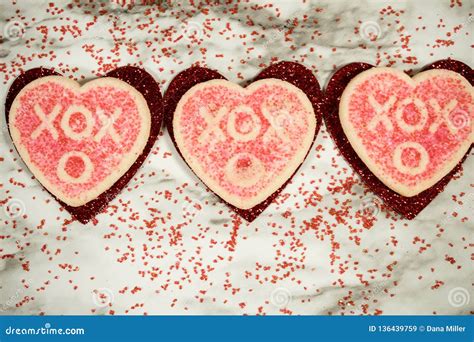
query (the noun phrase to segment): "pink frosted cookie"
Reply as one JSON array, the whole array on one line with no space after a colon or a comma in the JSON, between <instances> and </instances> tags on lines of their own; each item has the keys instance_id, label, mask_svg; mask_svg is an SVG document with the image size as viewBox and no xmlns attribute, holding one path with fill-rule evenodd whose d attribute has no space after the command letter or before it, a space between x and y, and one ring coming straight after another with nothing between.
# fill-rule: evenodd
<instances>
[{"instance_id":1,"label":"pink frosted cookie","mask_svg":"<svg viewBox=\"0 0 474 342\"><path fill-rule=\"evenodd\" d=\"M128 83L116 77L106 77L97 79L81 85L74 81L58 75L37 78L25 85L16 95L9 109L8 119L10 132L13 142L24 162L41 184L83 222L96 214L95 207L103 207L126 183L118 181L130 177L127 173L148 153L150 138L153 142L157 135L151 124L156 124L146 100L142 93ZM126 69L128 75L144 72L139 69ZM97 201L103 194L108 192L108 197ZM91 209L86 206L95 201Z\"/></svg>"},{"instance_id":2,"label":"pink frosted cookie","mask_svg":"<svg viewBox=\"0 0 474 342\"><path fill-rule=\"evenodd\" d=\"M263 78L244 88L223 79L213 79L197 83L180 96L173 111L170 126L174 141L181 155L193 171L208 187L246 219L252 220L265 208L259 206L274 195L278 193L303 162L315 138L318 121L313 104L303 90L291 83L277 78Z\"/></svg>"},{"instance_id":3,"label":"pink frosted cookie","mask_svg":"<svg viewBox=\"0 0 474 342\"><path fill-rule=\"evenodd\" d=\"M361 158L346 134L352 134L344 129L340 117L340 104L343 93L352 80L366 71L375 67L365 63L350 63L334 73L327 86L325 93L325 107L324 118L327 129L344 158L359 175L368 188L379 196L386 205L409 219L415 218L446 186L450 181L462 168L462 163L469 154L472 144L454 167L437 182L430 187L410 197L402 195L389 187L369 169L367 165ZM410 145L402 145L398 150L395 160L399 168L394 165L393 160L395 146L388 146L380 162L384 162L399 172L400 165L399 161L405 159L408 169L401 167L403 171L408 172L407 181L408 189L413 191L415 184L409 181L410 177L415 177L411 173L422 170L415 167L424 165L419 163L421 156L426 162L426 155L422 156L420 152L421 148L417 145L412 149ZM433 134L429 131L439 131L435 135L443 134L444 130L466 129L466 125L472 125L472 112L462 112L454 110L449 115L451 123L446 123L446 119L438 121L433 125L435 118L432 112L431 122L426 121L429 136ZM413 103L399 102L407 108L401 112L395 109L395 113L403 117L409 127L420 123L420 129L411 131L414 127L408 128L411 132L399 135L400 139L407 134L412 142L415 135L415 142L422 137L421 123L420 119L424 117L424 105L419 102ZM451 59L444 59L425 66L424 70L434 70L451 71L468 81L471 87L474 83L474 73L469 66L459 61ZM373 134L375 124L379 134L384 135L389 138L395 135L388 135L384 130L393 128L397 132L406 128L406 126L400 128L396 122L389 121L387 115L378 116L372 123L371 119L375 116L375 110L371 110L373 117L365 117L371 124L369 132L364 134ZM391 96L400 92L395 89L385 91L389 93L383 98L379 92L376 96L378 101L369 100L380 110ZM371 106L368 98L370 93L365 95L365 106ZM408 80L408 76L401 76L402 79ZM412 83L413 89L419 88ZM445 118L436 115L437 119ZM374 83L373 87L381 86ZM363 125L359 120L358 126ZM431 153L431 146L427 153ZM393 99L387 104L392 104ZM366 139L366 144L371 144ZM441 95L440 90L436 94ZM448 92L453 89L449 87ZM392 161L388 159L391 155ZM364 105L364 100L360 103ZM436 108L436 104L431 101ZM404 157L404 153L409 155Z\"/></svg>"},{"instance_id":4,"label":"pink frosted cookie","mask_svg":"<svg viewBox=\"0 0 474 342\"><path fill-rule=\"evenodd\" d=\"M422 72L411 78L401 71L390 68L373 68L358 75L350 81L342 95L339 107L339 117L346 136L354 149L373 174L377 176L387 187L406 197L412 197L434 185L454 168L464 156L473 141L474 90L466 79L457 73L449 70L431 70Z\"/></svg>"}]
</instances>

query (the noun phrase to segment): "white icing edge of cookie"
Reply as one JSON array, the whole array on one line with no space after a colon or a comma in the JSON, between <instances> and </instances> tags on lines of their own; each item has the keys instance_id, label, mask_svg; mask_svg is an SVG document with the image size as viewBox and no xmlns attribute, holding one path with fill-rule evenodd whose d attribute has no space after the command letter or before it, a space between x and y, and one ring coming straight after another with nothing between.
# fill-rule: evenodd
<instances>
[{"instance_id":1,"label":"white icing edge of cookie","mask_svg":"<svg viewBox=\"0 0 474 342\"><path fill-rule=\"evenodd\" d=\"M419 183L415 186L411 187L397 181L385 174L369 156L364 146L360 141L354 128L348 119L349 115L349 102L354 90L363 82L367 79L375 75L380 74L390 73L404 80L409 84L414 87L420 82L438 75L443 76L445 75L459 79L471 94L471 96L474 100L474 89L466 79L457 73L450 70L440 69L434 69L421 72L412 77L408 76L404 71L386 67L374 67L359 74L350 81L342 94L339 106L339 118L345 134L354 150L363 162L376 177L389 188L399 194L406 197L413 197L433 186L455 168L455 167L464 156L469 149L474 140L474 123L471 119L471 135L451 157L432 177Z\"/></svg>"},{"instance_id":2,"label":"white icing edge of cookie","mask_svg":"<svg viewBox=\"0 0 474 342\"><path fill-rule=\"evenodd\" d=\"M11 136L14 144L25 164L39 182L51 193L60 200L66 204L73 207L79 207L95 199L110 188L127 172L144 150L149 138L151 130L151 114L146 101L142 94L129 84L121 80L111 77L103 77L88 82L83 85L75 81L62 76L47 76L35 80L26 85L17 95L12 104L9 115L9 127ZM95 187L79 196L70 197L63 192L48 181L47 177L32 163L27 149L20 142L20 133L14 124L16 120L17 111L20 104L20 99L27 91L40 85L52 81L60 84L64 87L75 92L85 92L92 88L100 86L109 86L130 92L137 106L139 115L141 119L141 131L131 150L124 157L116 169Z\"/></svg>"},{"instance_id":3,"label":"white icing edge of cookie","mask_svg":"<svg viewBox=\"0 0 474 342\"><path fill-rule=\"evenodd\" d=\"M299 88L288 82L272 78L255 81L245 88L228 80L216 79L200 83L192 87L183 95L178 103L174 113L173 122L173 129L175 141L178 148L186 162L200 180L222 199L239 209L249 209L261 203L274 193L293 175L296 170L303 162L313 143L316 132L317 121L312 104L305 93ZM186 102L198 91L213 85L224 86L239 91L245 94L251 94L259 87L265 85L277 85L283 87L292 92L296 93L305 110L310 113L308 120L308 133L303 141L302 146L298 152L288 164L284 171L267 187L255 196L249 199L244 199L228 192L209 176L201 167L198 161L191 157L185 147L184 141L178 125L182 115L182 109Z\"/></svg>"}]
</instances>

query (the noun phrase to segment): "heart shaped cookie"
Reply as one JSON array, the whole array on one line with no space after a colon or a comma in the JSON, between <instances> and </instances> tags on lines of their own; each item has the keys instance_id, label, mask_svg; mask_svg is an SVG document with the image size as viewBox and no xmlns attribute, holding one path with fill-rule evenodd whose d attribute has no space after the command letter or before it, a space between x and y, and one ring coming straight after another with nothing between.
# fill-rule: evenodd
<instances>
[{"instance_id":1,"label":"heart shaped cookie","mask_svg":"<svg viewBox=\"0 0 474 342\"><path fill-rule=\"evenodd\" d=\"M376 68L366 64L351 64L338 71L331 80L327 89L327 101L329 106L337 107L336 111L326 113L325 120L329 130L344 156L361 175L365 182L391 206L409 218L413 218L442 190L466 155L471 147L473 139L474 93L471 83L464 76L470 77L470 68L457 61L443 61L431 66L430 70L419 73L412 78L400 71L389 68ZM438 68L443 65L448 69Z\"/></svg>"},{"instance_id":2,"label":"heart shaped cookie","mask_svg":"<svg viewBox=\"0 0 474 342\"><path fill-rule=\"evenodd\" d=\"M165 110L168 129L180 154L196 175L217 195L239 214L249 221L255 219L272 201L292 177L304 160L315 138L321 119L321 95L317 81L310 71L297 63L281 62L263 71L246 89L226 80L216 72L202 68L193 68L186 70L175 78L165 96Z\"/></svg>"},{"instance_id":3,"label":"heart shaped cookie","mask_svg":"<svg viewBox=\"0 0 474 342\"><path fill-rule=\"evenodd\" d=\"M115 70L104 77L88 82L82 86L78 83L46 69L33 69L20 76L11 87L6 104L6 111L10 134L17 150L28 168L42 185L80 222L85 223L102 210L131 179L145 159L158 135L162 116L162 106L159 88L152 76L141 69L132 67L124 67Z\"/></svg>"}]
</instances>

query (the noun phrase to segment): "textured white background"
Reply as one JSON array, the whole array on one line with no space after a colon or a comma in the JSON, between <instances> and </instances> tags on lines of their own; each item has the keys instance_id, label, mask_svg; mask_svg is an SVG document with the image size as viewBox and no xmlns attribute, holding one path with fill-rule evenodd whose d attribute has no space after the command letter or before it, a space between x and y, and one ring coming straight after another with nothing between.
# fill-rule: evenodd
<instances>
[{"instance_id":1,"label":"textured white background","mask_svg":"<svg viewBox=\"0 0 474 342\"><path fill-rule=\"evenodd\" d=\"M70 221L70 216L37 184L15 153L5 127L3 106L1 110L0 178L0 313L11 314L334 314L468 314L474 311L472 254L473 240L473 157L466 159L464 169L414 221L405 220L387 209L366 189L337 151L323 126L303 167L275 202L251 225L241 221L202 187L176 152L165 130L142 168L128 186L95 221L85 225ZM436 60L451 57L473 66L473 1L378 1L258 2L196 7L175 3L126 9L108 2L84 3L78 2L20 1L0 1L0 34L4 32L0 52L0 96L3 104L10 82L24 70L38 66L51 67L78 80L90 79L120 65L133 64L146 68L159 81L163 92L175 74L197 62L218 70L232 81L244 83L273 61L294 60L312 69L323 87L335 69L351 62L364 62L415 71ZM22 28L19 39L15 39L16 26Z\"/></svg>"}]
</instances>

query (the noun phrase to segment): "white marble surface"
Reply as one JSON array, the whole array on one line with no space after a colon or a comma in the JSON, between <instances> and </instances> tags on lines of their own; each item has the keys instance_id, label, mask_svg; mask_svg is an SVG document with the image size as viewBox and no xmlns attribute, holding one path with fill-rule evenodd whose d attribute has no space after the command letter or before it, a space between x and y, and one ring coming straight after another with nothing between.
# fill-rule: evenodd
<instances>
[{"instance_id":1,"label":"white marble surface","mask_svg":"<svg viewBox=\"0 0 474 342\"><path fill-rule=\"evenodd\" d=\"M199 183L177 154L165 129L147 161L124 191L91 223L84 225L71 221L69 216L31 176L13 150L6 130L3 107L0 155L0 314L391 314L472 314L474 310L472 254L473 238L473 155L464 162L464 169L417 218L409 222L385 208L365 187L338 153L323 125L306 163L276 201L252 224L243 223ZM93 5L82 2L20 1L0 1L0 22L3 39L0 49L0 95L3 104L10 82L24 70L39 66L52 67L68 76L81 80L93 78L117 66L132 64L144 67L159 80L163 92L176 73L196 63L217 69L229 79L243 84L272 62L280 60L297 60L313 70L323 86L336 68L356 60L415 71L436 60L451 57L473 66L473 1L281 1L195 7L177 3L165 3L159 11L155 6L136 6L127 10L116 4L97 2ZM362 220L364 207L374 214ZM369 32L375 33L374 42L366 37ZM19 38L15 36L16 27L22 28Z\"/></svg>"}]
</instances>

